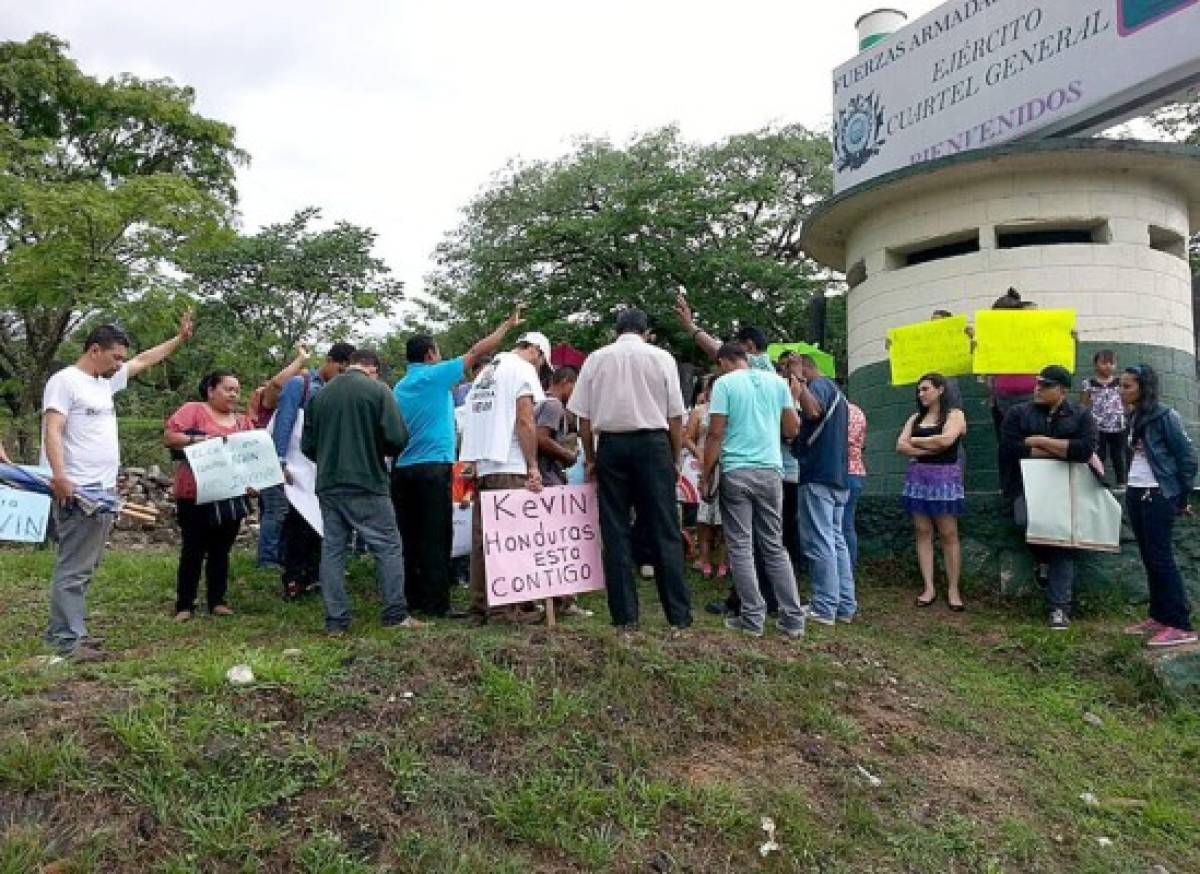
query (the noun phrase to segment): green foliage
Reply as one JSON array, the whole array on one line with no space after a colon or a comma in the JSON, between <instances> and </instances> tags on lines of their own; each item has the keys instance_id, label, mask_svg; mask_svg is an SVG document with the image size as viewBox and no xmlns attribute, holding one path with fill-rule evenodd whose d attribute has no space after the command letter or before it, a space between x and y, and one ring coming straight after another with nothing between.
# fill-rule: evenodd
<instances>
[{"instance_id":1,"label":"green foliage","mask_svg":"<svg viewBox=\"0 0 1200 874\"><path fill-rule=\"evenodd\" d=\"M220 244L193 252L186 265L197 283L200 303L199 320L212 347L207 350L216 365L242 365L249 360L285 359L294 345L302 341L337 340L361 336L363 327L372 319L389 315L403 297L401 282L391 277L388 267L371 253L376 237L374 231L343 221L321 230L313 226L320 221L320 210L312 207L301 210L286 222L269 225L254 235L230 236Z\"/></svg>"},{"instance_id":2,"label":"green foliage","mask_svg":"<svg viewBox=\"0 0 1200 874\"><path fill-rule=\"evenodd\" d=\"M465 210L465 221L438 247L438 267L414 324L445 328L444 347L455 352L490 328L516 301L527 305L526 322L558 341L593 349L609 339L613 312L623 305L640 305L656 320L659 340L683 358L697 353L670 311L679 286L685 287L698 316L712 332L728 336L738 324L757 324L776 339L801 339L808 325L807 302L830 285L827 276L801 253L798 237L802 220L830 187L828 139L796 125L733 136L716 144L700 146L683 141L673 127L651 132L620 148L602 140L585 140L559 161L513 164Z\"/></svg>"},{"instance_id":3,"label":"green foliage","mask_svg":"<svg viewBox=\"0 0 1200 874\"><path fill-rule=\"evenodd\" d=\"M127 75L103 81L84 74L66 53L67 44L43 33L23 42L0 43L0 399L14 415L37 410L42 388L64 340L89 319L143 299L161 284L185 247L203 245L229 220L235 200L234 173L246 156L235 146L233 128L194 113L194 92L169 80L142 80Z\"/></svg>"}]
</instances>

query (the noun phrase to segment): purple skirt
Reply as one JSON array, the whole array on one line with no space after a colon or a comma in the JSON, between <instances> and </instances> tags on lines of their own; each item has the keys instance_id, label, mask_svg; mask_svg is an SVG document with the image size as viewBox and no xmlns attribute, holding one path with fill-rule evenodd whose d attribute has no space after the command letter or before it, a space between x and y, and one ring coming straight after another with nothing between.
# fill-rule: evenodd
<instances>
[{"instance_id":1,"label":"purple skirt","mask_svg":"<svg viewBox=\"0 0 1200 874\"><path fill-rule=\"evenodd\" d=\"M907 471L902 496L903 505L911 513L932 517L945 516L959 516L963 513L965 495L962 476L962 467L958 464L933 464L911 461Z\"/></svg>"}]
</instances>

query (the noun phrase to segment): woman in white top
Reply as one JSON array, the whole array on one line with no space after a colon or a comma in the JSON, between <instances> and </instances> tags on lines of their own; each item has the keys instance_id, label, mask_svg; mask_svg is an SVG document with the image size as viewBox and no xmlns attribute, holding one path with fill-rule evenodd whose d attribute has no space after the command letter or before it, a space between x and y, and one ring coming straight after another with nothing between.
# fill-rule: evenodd
<instances>
[{"instance_id":1,"label":"woman in white top","mask_svg":"<svg viewBox=\"0 0 1200 874\"><path fill-rule=\"evenodd\" d=\"M1197 457L1179 413L1158 401L1158 377L1151 367L1138 363L1125 369L1120 379L1122 401L1129 413L1128 442L1132 460L1127 479L1126 508L1145 569L1150 597L1149 618L1126 629L1129 634L1148 635L1147 646L1166 647L1195 643L1198 639L1191 623L1189 605L1173 552L1172 533L1177 516L1191 513L1188 501L1197 473Z\"/></svg>"}]
</instances>

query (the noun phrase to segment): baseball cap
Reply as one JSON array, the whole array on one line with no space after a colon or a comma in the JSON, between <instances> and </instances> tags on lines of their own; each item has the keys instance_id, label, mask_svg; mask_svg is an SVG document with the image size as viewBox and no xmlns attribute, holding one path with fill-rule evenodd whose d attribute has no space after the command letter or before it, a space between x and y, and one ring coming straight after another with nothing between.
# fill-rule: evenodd
<instances>
[{"instance_id":1,"label":"baseball cap","mask_svg":"<svg viewBox=\"0 0 1200 874\"><path fill-rule=\"evenodd\" d=\"M528 344L538 347L544 356L545 362L550 363L552 354L550 342L544 334L535 331L523 333L517 340L517 344Z\"/></svg>"},{"instance_id":2,"label":"baseball cap","mask_svg":"<svg viewBox=\"0 0 1200 874\"><path fill-rule=\"evenodd\" d=\"M1069 389L1072 383L1069 371L1064 367L1060 365L1050 365L1043 368L1038 375L1038 383L1058 385Z\"/></svg>"}]
</instances>

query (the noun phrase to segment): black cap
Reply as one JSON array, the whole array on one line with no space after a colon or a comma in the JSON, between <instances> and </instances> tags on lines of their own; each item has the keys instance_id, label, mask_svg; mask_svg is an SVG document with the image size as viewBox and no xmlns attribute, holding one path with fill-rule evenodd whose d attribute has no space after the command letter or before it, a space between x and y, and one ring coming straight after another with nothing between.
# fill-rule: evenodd
<instances>
[{"instance_id":1,"label":"black cap","mask_svg":"<svg viewBox=\"0 0 1200 874\"><path fill-rule=\"evenodd\" d=\"M1038 383L1055 384L1069 389L1072 383L1071 376L1068 370L1064 367L1060 365L1049 365L1041 370L1038 376Z\"/></svg>"}]
</instances>

